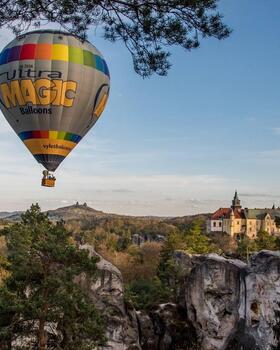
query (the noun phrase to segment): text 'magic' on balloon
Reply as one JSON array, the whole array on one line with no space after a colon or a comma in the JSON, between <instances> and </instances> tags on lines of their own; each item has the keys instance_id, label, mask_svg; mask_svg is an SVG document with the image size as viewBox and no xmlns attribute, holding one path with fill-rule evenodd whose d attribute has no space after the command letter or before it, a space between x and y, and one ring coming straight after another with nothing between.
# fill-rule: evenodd
<instances>
[{"instance_id":1,"label":"text 'magic' on balloon","mask_svg":"<svg viewBox=\"0 0 280 350\"><path fill-rule=\"evenodd\" d=\"M91 44L87 41L83 41L71 34L53 30L38 30L19 36L6 46L0 54L0 95L1 109L8 122L38 162L42 164L48 171L55 171L59 165L78 143L94 125L104 110L109 95L110 79L108 67L101 53Z\"/></svg>"}]
</instances>

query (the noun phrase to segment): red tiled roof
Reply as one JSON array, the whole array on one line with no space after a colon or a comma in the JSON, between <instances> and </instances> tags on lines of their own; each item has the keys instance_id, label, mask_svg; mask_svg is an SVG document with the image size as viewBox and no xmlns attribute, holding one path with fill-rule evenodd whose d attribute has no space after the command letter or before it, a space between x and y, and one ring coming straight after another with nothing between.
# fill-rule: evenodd
<instances>
[{"instance_id":1,"label":"red tiled roof","mask_svg":"<svg viewBox=\"0 0 280 350\"><path fill-rule=\"evenodd\" d=\"M217 220L224 217L227 217L228 214L230 214L231 210L230 208L221 208L217 210L217 211L212 214L211 219L213 220Z\"/></svg>"},{"instance_id":2,"label":"red tiled roof","mask_svg":"<svg viewBox=\"0 0 280 350\"><path fill-rule=\"evenodd\" d=\"M229 218L231 213L232 208L221 208L212 214L211 219L212 220L218 220L224 218ZM237 219L241 219L245 218L244 211L243 209L235 209L234 212L234 217Z\"/></svg>"}]
</instances>

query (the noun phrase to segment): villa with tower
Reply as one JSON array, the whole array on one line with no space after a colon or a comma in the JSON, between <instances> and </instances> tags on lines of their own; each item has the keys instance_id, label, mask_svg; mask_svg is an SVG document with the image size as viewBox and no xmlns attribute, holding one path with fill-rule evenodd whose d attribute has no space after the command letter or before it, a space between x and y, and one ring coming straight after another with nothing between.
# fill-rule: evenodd
<instances>
[{"instance_id":1,"label":"villa with tower","mask_svg":"<svg viewBox=\"0 0 280 350\"><path fill-rule=\"evenodd\" d=\"M271 209L266 208L262 209L254 209L242 208L240 200L236 191L230 208L221 208L214 212L207 221L207 232L224 232L233 237L237 237L246 236L252 239L256 238L258 231L266 231L272 235L280 234L280 208L275 208L274 204Z\"/></svg>"}]
</instances>

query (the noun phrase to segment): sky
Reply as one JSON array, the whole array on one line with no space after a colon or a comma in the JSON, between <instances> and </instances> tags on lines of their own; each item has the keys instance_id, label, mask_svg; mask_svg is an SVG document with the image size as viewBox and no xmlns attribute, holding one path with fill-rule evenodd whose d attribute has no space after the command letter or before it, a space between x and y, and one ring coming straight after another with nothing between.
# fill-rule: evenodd
<instances>
[{"instance_id":1,"label":"sky","mask_svg":"<svg viewBox=\"0 0 280 350\"><path fill-rule=\"evenodd\" d=\"M88 38L103 54L109 67L111 78L110 98L105 111L99 121L56 171L57 184L54 189L40 187L41 168L8 125L1 113L0 118L0 211L24 210L37 201L44 210L70 205L76 202L87 202L91 207L106 212L135 215L179 216L213 211L222 206L229 206L236 188L244 207L271 207L273 203L280 206L279 176L280 172L280 71L279 67L280 55L280 2L276 0L220 0L220 10L224 15L224 20L233 30L230 38L220 41L213 39L202 40L200 49L188 52L179 47L171 48L171 68L167 77L153 76L144 80L134 72L130 55L121 43L111 44L103 39L99 30L90 29ZM0 50L13 38L13 34L3 28L0 32Z\"/></svg>"}]
</instances>

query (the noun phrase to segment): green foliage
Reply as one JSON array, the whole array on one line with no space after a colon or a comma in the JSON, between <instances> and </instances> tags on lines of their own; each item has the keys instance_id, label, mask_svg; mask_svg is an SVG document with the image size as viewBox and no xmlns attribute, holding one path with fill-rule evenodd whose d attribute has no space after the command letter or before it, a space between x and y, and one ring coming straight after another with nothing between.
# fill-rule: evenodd
<instances>
[{"instance_id":1,"label":"green foliage","mask_svg":"<svg viewBox=\"0 0 280 350\"><path fill-rule=\"evenodd\" d=\"M271 250L277 250L277 238L274 236L265 231L260 231L259 233L258 231L257 237L255 241L256 242L257 250L264 250L262 249Z\"/></svg>"},{"instance_id":2,"label":"green foliage","mask_svg":"<svg viewBox=\"0 0 280 350\"><path fill-rule=\"evenodd\" d=\"M181 280L181 274L180 267L175 263L174 256L174 252L177 250L183 250L191 254L204 254L215 251L214 247L211 243L209 238L203 233L201 220L194 220L191 224L188 229L182 230L177 230L169 234L161 252L160 262L158 269L158 275L163 284L168 287L174 299L178 297Z\"/></svg>"},{"instance_id":3,"label":"green foliage","mask_svg":"<svg viewBox=\"0 0 280 350\"><path fill-rule=\"evenodd\" d=\"M134 307L138 310L148 310L152 307L160 303L168 301L169 295L169 291L162 283L158 278L153 278L155 279L149 280L141 279L133 281L126 286L125 292L125 296L126 300L132 303Z\"/></svg>"},{"instance_id":4,"label":"green foliage","mask_svg":"<svg viewBox=\"0 0 280 350\"><path fill-rule=\"evenodd\" d=\"M170 251L180 250L184 250L191 254L205 254L213 251L214 249L208 236L205 235L202 228L202 222L199 220L194 220L191 224L188 229L182 230L177 230L168 235L165 247Z\"/></svg>"},{"instance_id":5,"label":"green foliage","mask_svg":"<svg viewBox=\"0 0 280 350\"><path fill-rule=\"evenodd\" d=\"M238 243L237 249L237 253L241 258L246 259L248 260L250 255L258 250L257 249L256 241L254 240L249 239L246 235L245 237L242 237Z\"/></svg>"},{"instance_id":6,"label":"green foliage","mask_svg":"<svg viewBox=\"0 0 280 350\"><path fill-rule=\"evenodd\" d=\"M180 232L174 232L168 236L167 240L164 245L160 255L160 260L158 268L158 276L162 282L170 291L172 296L177 295L177 288L179 283L178 274L178 268L175 263L174 258L174 253L176 249L182 249L182 241L181 237Z\"/></svg>"},{"instance_id":7,"label":"green foliage","mask_svg":"<svg viewBox=\"0 0 280 350\"><path fill-rule=\"evenodd\" d=\"M280 250L280 237L279 236L275 238L275 244L276 250Z\"/></svg>"},{"instance_id":8,"label":"green foliage","mask_svg":"<svg viewBox=\"0 0 280 350\"><path fill-rule=\"evenodd\" d=\"M192 0L188 1L178 0L156 0L152 1L108 0L104 1L78 0L53 1L43 0L39 1L29 0L18 0L12 1L0 0L0 27L8 27L17 33L27 30L33 24L38 27L42 23L55 22L63 28L72 32L84 39L86 35L86 31L91 25L103 28L104 37L111 42L122 41L132 56L135 71L142 76L148 76L154 73L165 76L170 66L169 59L170 53L166 48L173 45L182 47L188 51L199 47L201 38L213 37L220 40L229 36L230 30L223 22L222 17L217 9L218 0Z\"/></svg>"},{"instance_id":9,"label":"green foliage","mask_svg":"<svg viewBox=\"0 0 280 350\"><path fill-rule=\"evenodd\" d=\"M146 241L156 239L157 236L162 236L164 237L177 229L174 225L155 219L132 217L115 217L111 217L101 218L93 220L86 225L80 224L85 230L79 233L83 240L94 246L97 251L106 249L111 251L124 252L128 250L132 243L132 235L137 234L140 236ZM70 226L71 229L73 223Z\"/></svg>"},{"instance_id":10,"label":"green foliage","mask_svg":"<svg viewBox=\"0 0 280 350\"><path fill-rule=\"evenodd\" d=\"M202 232L201 223L200 221L194 221L194 222L189 230L184 233L184 236L185 250L192 254L198 253L199 254L205 254L211 252L214 248L211 246L210 239Z\"/></svg>"},{"instance_id":11,"label":"green foliage","mask_svg":"<svg viewBox=\"0 0 280 350\"><path fill-rule=\"evenodd\" d=\"M125 251L129 246L131 242L131 238L127 235L124 236L119 238L116 245L116 250L119 251Z\"/></svg>"},{"instance_id":12,"label":"green foliage","mask_svg":"<svg viewBox=\"0 0 280 350\"><path fill-rule=\"evenodd\" d=\"M259 231L257 235L256 239L251 239L249 238L245 235L238 241L237 248L236 252L239 257L244 259L249 260L249 258L252 254L261 250L272 250L272 251L280 249L280 240L279 236L276 236L272 235L265 231Z\"/></svg>"},{"instance_id":13,"label":"green foliage","mask_svg":"<svg viewBox=\"0 0 280 350\"><path fill-rule=\"evenodd\" d=\"M8 262L5 266L9 273L4 285L0 290L0 341L10 342L21 336L33 337L35 344L28 344L28 348L36 347L42 350L46 349L50 341L53 349L82 350L91 349L100 344L105 344L104 324L101 316L94 306L85 292L78 284L74 282L74 278L83 272L90 278L94 278L96 273L96 266L97 258L89 256L87 251L78 249L71 241L71 234L64 227L62 223L52 224L46 215L41 212L38 205L32 205L29 211L23 214L21 222L10 226L3 230L6 239L8 251ZM50 322L56 324L58 332L62 335L56 339L47 336L47 326Z\"/></svg>"}]
</instances>

